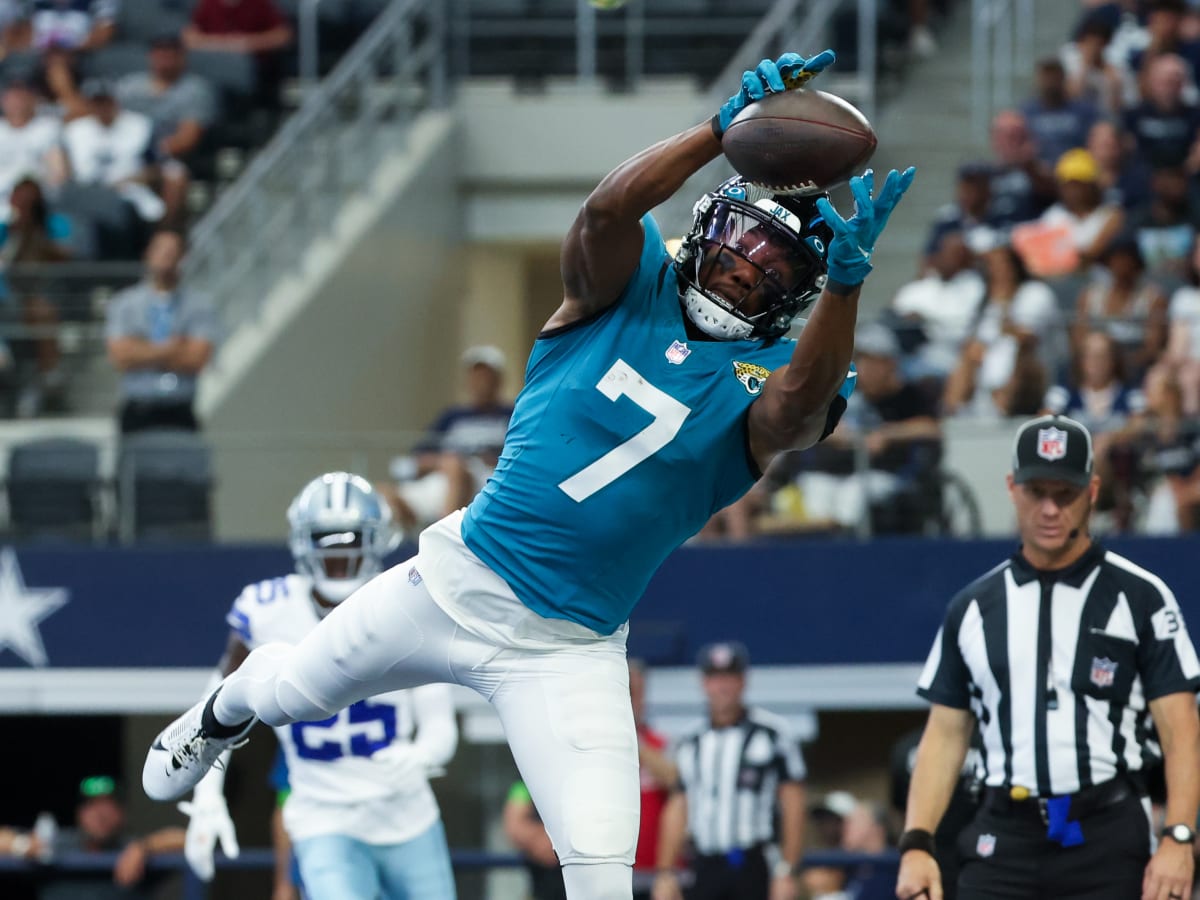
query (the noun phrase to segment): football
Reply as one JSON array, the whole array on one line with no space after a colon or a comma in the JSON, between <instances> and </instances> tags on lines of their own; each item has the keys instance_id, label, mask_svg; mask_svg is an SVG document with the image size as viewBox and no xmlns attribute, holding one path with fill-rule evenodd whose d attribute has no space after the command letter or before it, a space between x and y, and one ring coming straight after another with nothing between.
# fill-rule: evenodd
<instances>
[{"instance_id":1,"label":"football","mask_svg":"<svg viewBox=\"0 0 1200 900\"><path fill-rule=\"evenodd\" d=\"M859 173L876 148L877 138L871 125L857 108L837 96L817 90L794 89L770 95L744 109L729 125L722 138L723 152L735 170L747 180L779 193L803 194L827 189Z\"/></svg>"}]
</instances>

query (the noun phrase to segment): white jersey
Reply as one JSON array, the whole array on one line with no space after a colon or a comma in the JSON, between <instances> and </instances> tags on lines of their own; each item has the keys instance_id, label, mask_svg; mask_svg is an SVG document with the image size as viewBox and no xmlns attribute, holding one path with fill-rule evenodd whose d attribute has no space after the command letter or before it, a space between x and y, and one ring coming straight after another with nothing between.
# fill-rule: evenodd
<instances>
[{"instance_id":1,"label":"white jersey","mask_svg":"<svg viewBox=\"0 0 1200 900\"><path fill-rule=\"evenodd\" d=\"M62 127L58 120L48 116L37 116L22 127L16 129L6 120L0 117L0 194L6 206L11 189L20 179L29 176L44 184L50 173L48 162L52 151L61 143Z\"/></svg>"},{"instance_id":2,"label":"white jersey","mask_svg":"<svg viewBox=\"0 0 1200 900\"><path fill-rule=\"evenodd\" d=\"M441 817L427 775L429 769L445 765L452 756L458 739L451 694L448 685L436 684L408 690L390 692L359 701L326 720L298 723L274 729L286 756L291 791L283 810L285 828L294 842L325 834L346 835L371 844L398 844L418 836ZM226 620L250 650L269 642L298 643L320 622L309 579L295 574L246 586L233 605Z\"/></svg>"}]
</instances>

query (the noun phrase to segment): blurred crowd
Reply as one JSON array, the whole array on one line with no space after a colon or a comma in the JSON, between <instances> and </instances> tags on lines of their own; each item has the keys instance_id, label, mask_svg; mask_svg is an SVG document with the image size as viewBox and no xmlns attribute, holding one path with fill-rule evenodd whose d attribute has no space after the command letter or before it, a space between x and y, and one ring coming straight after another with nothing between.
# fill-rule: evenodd
<instances>
[{"instance_id":1,"label":"blurred crowd","mask_svg":"<svg viewBox=\"0 0 1200 900\"><path fill-rule=\"evenodd\" d=\"M137 264L155 232L168 228L181 234L238 171L247 154L267 140L281 119L288 94L285 80L297 70L294 20L299 5L285 0L0 0L0 416L28 417L70 410L70 379L79 377L63 348L98 329L112 293L137 279ZM368 24L379 3L339 6L339 21L322 21L322 57L342 52Z\"/></svg>"},{"instance_id":2,"label":"blurred crowd","mask_svg":"<svg viewBox=\"0 0 1200 900\"><path fill-rule=\"evenodd\" d=\"M1180 0L1088 1L1058 55L1037 61L1031 97L993 117L990 158L966 160L958 170L955 194L931 222L915 277L894 295L879 320L862 323L857 340L858 389L838 430L819 447L783 458L747 499L713 523L711 532L735 537L779 531L945 533L951 530L947 476L941 464L943 428L949 419L990 422L1042 412L1065 413L1085 423L1096 437L1097 466L1105 482L1097 524L1103 531L1171 534L1196 529L1200 505L1200 137L1200 5Z\"/></svg>"}]
</instances>

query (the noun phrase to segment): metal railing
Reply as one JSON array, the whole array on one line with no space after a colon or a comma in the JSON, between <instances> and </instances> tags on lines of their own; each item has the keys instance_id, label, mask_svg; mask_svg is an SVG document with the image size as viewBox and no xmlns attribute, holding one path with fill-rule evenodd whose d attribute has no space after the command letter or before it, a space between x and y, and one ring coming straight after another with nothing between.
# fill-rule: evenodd
<instances>
[{"instance_id":1,"label":"metal railing","mask_svg":"<svg viewBox=\"0 0 1200 900\"><path fill-rule=\"evenodd\" d=\"M446 73L444 59L444 4L438 0L396 0L382 12L360 40L326 79L307 93L301 106L250 164L239 180L222 194L194 230L185 267L188 284L211 295L228 330L256 315L265 294L283 273L293 269L312 240L332 225L332 214L346 193L363 186L381 158L403 140L408 123L422 110L445 105Z\"/></svg>"},{"instance_id":2,"label":"metal railing","mask_svg":"<svg viewBox=\"0 0 1200 900\"><path fill-rule=\"evenodd\" d=\"M1032 67L1035 17L1034 0L972 0L972 50L971 71L972 127L975 138L986 140L988 125L994 113L1011 105L1014 99L1017 79L1029 73Z\"/></svg>"},{"instance_id":3,"label":"metal railing","mask_svg":"<svg viewBox=\"0 0 1200 900\"><path fill-rule=\"evenodd\" d=\"M0 857L0 873L10 872L44 876L56 873L107 873L113 871L118 855L114 852L73 852L43 863L8 857ZM802 863L804 867L851 869L869 866L891 875L898 871L899 856L895 850L887 850L878 854L871 854L833 850L818 850L806 854ZM484 870L522 868L528 863L519 854L452 848L450 852L452 866L457 874ZM184 900L205 900L209 895L208 887L192 873L181 852L150 857L145 864L148 870L154 872L178 872L185 877ZM235 860L219 856L215 862L217 868L223 870L271 871L275 865L274 852L271 848L245 848ZM649 891L653 876L652 872L634 872L635 889Z\"/></svg>"}]
</instances>

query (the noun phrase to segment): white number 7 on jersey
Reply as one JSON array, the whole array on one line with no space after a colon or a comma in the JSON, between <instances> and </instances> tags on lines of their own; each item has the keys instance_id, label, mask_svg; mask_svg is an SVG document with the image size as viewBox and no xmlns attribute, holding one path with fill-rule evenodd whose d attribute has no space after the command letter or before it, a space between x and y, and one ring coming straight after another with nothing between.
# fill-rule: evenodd
<instances>
[{"instance_id":1,"label":"white number 7 on jersey","mask_svg":"<svg viewBox=\"0 0 1200 900\"><path fill-rule=\"evenodd\" d=\"M595 387L613 402L625 395L655 418L648 426L595 461L560 483L558 487L577 502L581 502L614 481L663 448L676 436L691 411L688 407L649 383L623 360L618 359Z\"/></svg>"}]
</instances>

